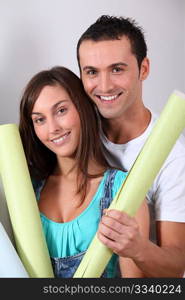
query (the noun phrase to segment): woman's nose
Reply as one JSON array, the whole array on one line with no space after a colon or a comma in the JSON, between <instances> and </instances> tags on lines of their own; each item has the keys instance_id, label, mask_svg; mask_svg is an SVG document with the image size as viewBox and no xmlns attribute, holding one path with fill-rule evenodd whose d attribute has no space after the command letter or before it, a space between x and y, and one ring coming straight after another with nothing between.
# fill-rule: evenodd
<instances>
[{"instance_id":1,"label":"woman's nose","mask_svg":"<svg viewBox=\"0 0 185 300\"><path fill-rule=\"evenodd\" d=\"M60 131L60 127L61 127L57 120L54 119L56 118L51 118L53 119L48 120L48 129L50 134L56 133L56 132Z\"/></svg>"}]
</instances>

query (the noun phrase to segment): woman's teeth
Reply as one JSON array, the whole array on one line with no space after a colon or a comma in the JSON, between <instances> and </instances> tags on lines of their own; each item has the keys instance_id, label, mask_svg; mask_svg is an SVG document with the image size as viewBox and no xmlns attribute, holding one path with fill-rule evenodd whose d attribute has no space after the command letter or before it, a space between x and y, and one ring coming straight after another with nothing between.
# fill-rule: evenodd
<instances>
[{"instance_id":1,"label":"woman's teeth","mask_svg":"<svg viewBox=\"0 0 185 300\"><path fill-rule=\"evenodd\" d=\"M55 144L59 143L65 139L69 134L68 132L67 134L66 134L63 136L59 138L51 140L53 141L51 142L57 143Z\"/></svg>"}]
</instances>

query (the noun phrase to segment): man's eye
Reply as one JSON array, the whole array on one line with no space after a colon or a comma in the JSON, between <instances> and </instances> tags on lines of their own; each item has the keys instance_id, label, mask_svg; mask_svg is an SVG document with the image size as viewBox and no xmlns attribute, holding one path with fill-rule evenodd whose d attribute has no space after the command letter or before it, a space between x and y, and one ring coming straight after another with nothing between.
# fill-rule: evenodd
<instances>
[{"instance_id":1,"label":"man's eye","mask_svg":"<svg viewBox=\"0 0 185 300\"><path fill-rule=\"evenodd\" d=\"M87 75L95 75L96 74L96 70L88 70L87 73Z\"/></svg>"},{"instance_id":2,"label":"man's eye","mask_svg":"<svg viewBox=\"0 0 185 300\"><path fill-rule=\"evenodd\" d=\"M115 73L121 72L123 70L119 67L114 67L116 68L113 68L112 72Z\"/></svg>"}]
</instances>

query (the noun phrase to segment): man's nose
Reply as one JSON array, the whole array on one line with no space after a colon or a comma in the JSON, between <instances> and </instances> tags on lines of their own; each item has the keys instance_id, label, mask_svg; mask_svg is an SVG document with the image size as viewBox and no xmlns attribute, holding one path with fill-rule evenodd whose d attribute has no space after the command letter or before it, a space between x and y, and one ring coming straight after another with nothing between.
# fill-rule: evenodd
<instances>
[{"instance_id":1,"label":"man's nose","mask_svg":"<svg viewBox=\"0 0 185 300\"><path fill-rule=\"evenodd\" d=\"M110 74L108 73L102 73L99 78L99 80L98 89L99 89L101 93L106 93L104 94L108 93L113 90L113 83L110 77Z\"/></svg>"}]
</instances>

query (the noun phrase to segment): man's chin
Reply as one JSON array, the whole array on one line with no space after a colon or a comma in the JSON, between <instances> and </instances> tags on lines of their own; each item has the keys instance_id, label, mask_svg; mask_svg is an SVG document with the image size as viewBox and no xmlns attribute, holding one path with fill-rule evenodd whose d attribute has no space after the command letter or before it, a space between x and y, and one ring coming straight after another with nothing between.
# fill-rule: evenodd
<instances>
[{"instance_id":1,"label":"man's chin","mask_svg":"<svg viewBox=\"0 0 185 300\"><path fill-rule=\"evenodd\" d=\"M98 108L98 110L101 116L106 119L113 119L117 117L117 115L111 111L108 111L102 110Z\"/></svg>"}]
</instances>

